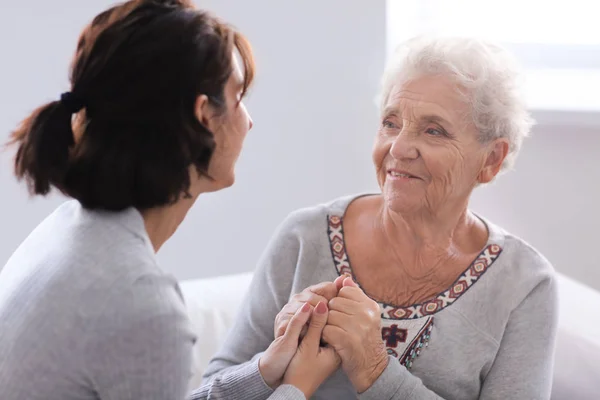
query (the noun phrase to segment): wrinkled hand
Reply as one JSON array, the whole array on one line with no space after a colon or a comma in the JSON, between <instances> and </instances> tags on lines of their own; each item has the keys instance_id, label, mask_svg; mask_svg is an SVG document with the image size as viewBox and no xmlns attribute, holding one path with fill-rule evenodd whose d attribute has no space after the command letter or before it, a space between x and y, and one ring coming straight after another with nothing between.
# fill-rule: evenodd
<instances>
[{"instance_id":1,"label":"wrinkled hand","mask_svg":"<svg viewBox=\"0 0 600 400\"><path fill-rule=\"evenodd\" d=\"M328 317L328 311L326 303L320 302L313 310L308 329L298 348L298 351L292 359L284 376L283 383L293 385L302 391L307 399L311 397L318 388L332 373L338 369L341 359L331 346L320 347L320 343L322 332L326 325Z\"/></svg>"},{"instance_id":2,"label":"wrinkled hand","mask_svg":"<svg viewBox=\"0 0 600 400\"><path fill-rule=\"evenodd\" d=\"M343 287L339 291L339 295L329 301L329 315L327 325L323 331L323 340L334 348L341 358L342 362L342 368L348 376L356 390L361 393L367 390L378 378L387 366L388 358L381 336L381 318L379 305L365 294L349 277L342 282Z\"/></svg>"},{"instance_id":3,"label":"wrinkled hand","mask_svg":"<svg viewBox=\"0 0 600 400\"><path fill-rule=\"evenodd\" d=\"M294 315L306 302L315 308L319 302L327 303L336 296L342 285L343 277L339 277L333 282L324 282L311 286L292 296L290 300L276 316L274 326L274 337L278 338L284 334L291 319ZM307 327L303 327L300 337L305 335Z\"/></svg>"},{"instance_id":4,"label":"wrinkled hand","mask_svg":"<svg viewBox=\"0 0 600 400\"><path fill-rule=\"evenodd\" d=\"M301 331L310 318L313 307L308 303L301 305L289 321L288 327L283 335L275 339L263 354L259 360L259 370L266 384L274 389L279 385L290 362L295 355L299 345Z\"/></svg>"}]
</instances>

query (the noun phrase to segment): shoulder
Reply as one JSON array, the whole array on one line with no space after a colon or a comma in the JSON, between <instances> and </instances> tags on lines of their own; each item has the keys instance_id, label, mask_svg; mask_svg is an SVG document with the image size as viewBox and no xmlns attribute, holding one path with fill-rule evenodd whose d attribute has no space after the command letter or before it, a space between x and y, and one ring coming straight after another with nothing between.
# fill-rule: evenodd
<instances>
[{"instance_id":1,"label":"shoulder","mask_svg":"<svg viewBox=\"0 0 600 400\"><path fill-rule=\"evenodd\" d=\"M125 332L140 331L168 326L175 330L189 330L189 322L183 297L176 279L169 274L157 272L145 272L136 275L131 273L123 280L114 282L112 287L108 288L105 299L93 308L95 315L90 320L90 336L101 334L106 337L114 334L118 335Z\"/></svg>"},{"instance_id":2,"label":"shoulder","mask_svg":"<svg viewBox=\"0 0 600 400\"><path fill-rule=\"evenodd\" d=\"M277 228L259 262L259 274L271 275L270 282L275 282L281 298L288 297L293 285L302 289L312 284L335 278L335 269L332 263L331 243L329 239L331 226L329 222L330 218L338 218L342 216L348 203L357 196L348 196L312 206L299 209L289 214Z\"/></svg>"},{"instance_id":3,"label":"shoulder","mask_svg":"<svg viewBox=\"0 0 600 400\"><path fill-rule=\"evenodd\" d=\"M510 233L506 238L505 248L507 257L511 263L515 266L513 275L508 275L512 282L521 282L525 290L522 297L527 297L534 293L547 298L548 302L553 304L557 302L558 294L558 283L556 271L550 261L539 251L524 240Z\"/></svg>"},{"instance_id":4,"label":"shoulder","mask_svg":"<svg viewBox=\"0 0 600 400\"><path fill-rule=\"evenodd\" d=\"M279 226L278 231L281 233L303 236L314 234L321 234L327 229L330 217L342 217L349 203L362 195L348 195L331 200L326 202L296 210L289 214Z\"/></svg>"},{"instance_id":5,"label":"shoulder","mask_svg":"<svg viewBox=\"0 0 600 400\"><path fill-rule=\"evenodd\" d=\"M514 273L536 280L552 279L555 275L555 271L553 266L549 260L538 250L533 246L523 239L513 234L506 232L504 238L503 250L502 255L505 263L510 264L514 270Z\"/></svg>"},{"instance_id":6,"label":"shoulder","mask_svg":"<svg viewBox=\"0 0 600 400\"><path fill-rule=\"evenodd\" d=\"M530 320L540 318L551 324L558 309L558 283L555 271L551 263L541 252L521 238L485 220L490 232L490 238L487 246L462 277L472 281L472 288L465 293L463 301L455 303L461 313L472 321L476 321L478 327L500 341L506 325L510 319L518 315L525 315ZM517 310L530 310L534 310L530 313L520 314Z\"/></svg>"},{"instance_id":7,"label":"shoulder","mask_svg":"<svg viewBox=\"0 0 600 400\"><path fill-rule=\"evenodd\" d=\"M74 308L88 307L96 309L112 293L127 288L131 289L134 283L141 276L154 274L158 276L164 272L158 266L155 254L147 236L141 215L132 209L117 213L102 212L85 210L77 201L67 201L59 207L41 223L36 228L21 245L8 262L32 280L41 274L54 277L44 282L48 290L55 290L64 297L81 299L77 305L73 304Z\"/></svg>"},{"instance_id":8,"label":"shoulder","mask_svg":"<svg viewBox=\"0 0 600 400\"><path fill-rule=\"evenodd\" d=\"M511 298L518 303L534 292L544 291L549 298L557 297L557 278L555 270L552 264L540 251L523 239L499 227L487 222L501 249L501 252L494 263L492 275L496 275L495 281L511 295L506 294L506 298Z\"/></svg>"},{"instance_id":9,"label":"shoulder","mask_svg":"<svg viewBox=\"0 0 600 400\"><path fill-rule=\"evenodd\" d=\"M176 278L159 267L156 256L146 232L141 215L135 210L130 209L119 212L88 211L81 209L74 232L79 234L75 250L79 258L84 257L89 261L76 276L84 298L89 299L89 310L95 317L94 322L108 329L117 328L112 321L129 322L134 323L153 318L158 315L176 317L184 311L183 301Z\"/></svg>"}]
</instances>

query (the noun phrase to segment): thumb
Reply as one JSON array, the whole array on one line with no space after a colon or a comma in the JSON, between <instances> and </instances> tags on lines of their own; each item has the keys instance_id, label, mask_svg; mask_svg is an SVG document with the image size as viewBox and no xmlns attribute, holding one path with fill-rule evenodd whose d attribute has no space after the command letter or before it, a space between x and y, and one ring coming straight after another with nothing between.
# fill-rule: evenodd
<instances>
[{"instance_id":1,"label":"thumb","mask_svg":"<svg viewBox=\"0 0 600 400\"><path fill-rule=\"evenodd\" d=\"M315 285L310 288L310 291L316 294L324 297L325 299L330 300L337 296L339 290L334 282L322 282L322 283Z\"/></svg>"},{"instance_id":2,"label":"thumb","mask_svg":"<svg viewBox=\"0 0 600 400\"><path fill-rule=\"evenodd\" d=\"M310 350L314 350L316 352L318 350L323 330L326 325L328 316L328 307L324 302L320 302L315 308L311 318L307 333L302 342L302 345L308 346Z\"/></svg>"},{"instance_id":3,"label":"thumb","mask_svg":"<svg viewBox=\"0 0 600 400\"><path fill-rule=\"evenodd\" d=\"M299 340L302 330L302 329L307 322L311 314L311 307L309 303L305 303L300 309L298 309L289 322L285 332L283 335L285 340L292 340L297 342Z\"/></svg>"},{"instance_id":4,"label":"thumb","mask_svg":"<svg viewBox=\"0 0 600 400\"><path fill-rule=\"evenodd\" d=\"M343 281L350 275L345 274L344 275L338 276L334 281L334 285L336 286L336 290L339 291L343 286Z\"/></svg>"},{"instance_id":5,"label":"thumb","mask_svg":"<svg viewBox=\"0 0 600 400\"><path fill-rule=\"evenodd\" d=\"M351 277L347 277L349 278L344 279L343 283L343 287L358 287L358 286L353 280Z\"/></svg>"}]
</instances>

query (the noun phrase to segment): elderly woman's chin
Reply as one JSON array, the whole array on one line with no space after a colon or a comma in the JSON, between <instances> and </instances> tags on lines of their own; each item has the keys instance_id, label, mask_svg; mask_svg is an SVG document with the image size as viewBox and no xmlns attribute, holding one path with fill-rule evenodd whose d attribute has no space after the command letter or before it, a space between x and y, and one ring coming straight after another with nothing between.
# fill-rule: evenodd
<instances>
[{"instance_id":1,"label":"elderly woman's chin","mask_svg":"<svg viewBox=\"0 0 600 400\"><path fill-rule=\"evenodd\" d=\"M425 197L424 194L424 189L421 187L417 187L418 184L423 185L423 182L406 182L398 184L398 183L387 179L382 188L382 195L385 207L391 211L402 214L415 212L423 207Z\"/></svg>"}]
</instances>

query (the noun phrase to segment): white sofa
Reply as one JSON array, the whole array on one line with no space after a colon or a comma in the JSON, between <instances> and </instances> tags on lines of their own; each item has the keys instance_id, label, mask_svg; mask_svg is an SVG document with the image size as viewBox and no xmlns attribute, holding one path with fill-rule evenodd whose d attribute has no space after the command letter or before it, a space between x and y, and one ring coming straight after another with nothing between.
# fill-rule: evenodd
<instances>
[{"instance_id":1,"label":"white sofa","mask_svg":"<svg viewBox=\"0 0 600 400\"><path fill-rule=\"evenodd\" d=\"M559 332L557 343L554 380L552 400L600 400L600 293L559 274L560 316ZM181 286L191 318L200 339L194 349L195 367L191 385L196 388L200 383L202 374L211 357L221 344L235 316L252 278L250 273L213 278L184 281Z\"/></svg>"}]
</instances>

